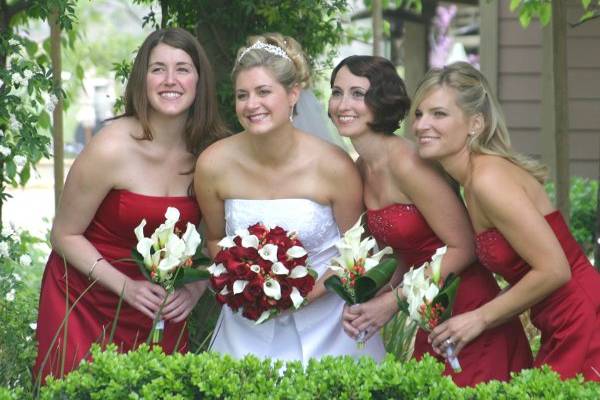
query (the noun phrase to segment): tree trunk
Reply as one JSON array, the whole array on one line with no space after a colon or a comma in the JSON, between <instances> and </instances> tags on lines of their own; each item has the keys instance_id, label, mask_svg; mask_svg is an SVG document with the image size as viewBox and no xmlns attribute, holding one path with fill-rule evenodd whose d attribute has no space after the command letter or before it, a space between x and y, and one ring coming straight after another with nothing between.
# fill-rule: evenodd
<instances>
[{"instance_id":1,"label":"tree trunk","mask_svg":"<svg viewBox=\"0 0 600 400\"><path fill-rule=\"evenodd\" d=\"M383 13L381 0L372 0L372 21L373 43L373 56L383 56Z\"/></svg>"},{"instance_id":2,"label":"tree trunk","mask_svg":"<svg viewBox=\"0 0 600 400\"><path fill-rule=\"evenodd\" d=\"M542 144L544 160L549 166L556 185L556 205L568 223L570 209L569 200L570 178L569 153L568 95L567 78L566 33L567 24L566 17L566 0L552 0L552 18L550 24L543 29L543 37L542 100Z\"/></svg>"},{"instance_id":3,"label":"tree trunk","mask_svg":"<svg viewBox=\"0 0 600 400\"><path fill-rule=\"evenodd\" d=\"M53 112L53 128L54 176L54 189L55 211L57 211L64 184L64 155L63 151L64 147L63 134L63 102L62 95L59 95L57 103ZM53 84L55 88L61 88L61 73L62 69L61 60L61 29L58 20L58 11L52 13L49 19L51 34L51 57L53 69Z\"/></svg>"}]
</instances>

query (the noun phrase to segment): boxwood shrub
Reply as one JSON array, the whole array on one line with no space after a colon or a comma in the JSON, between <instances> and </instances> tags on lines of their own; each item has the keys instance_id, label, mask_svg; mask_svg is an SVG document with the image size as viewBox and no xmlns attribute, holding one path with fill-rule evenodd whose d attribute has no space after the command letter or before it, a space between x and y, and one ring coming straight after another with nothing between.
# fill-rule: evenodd
<instances>
[{"instance_id":1,"label":"boxwood shrub","mask_svg":"<svg viewBox=\"0 0 600 400\"><path fill-rule=\"evenodd\" d=\"M510 383L494 381L471 388L458 388L449 378L442 375L443 365L430 357L425 357L421 362L411 361L399 364L390 354L380 365L367 357L356 360L350 357L326 357L318 361L311 361L305 369L299 362L288 363L286 367L281 363L249 356L240 360L210 352L167 356L158 348L153 349L143 346L136 351L125 354L118 353L115 347L109 347L107 351L93 350L94 363L83 362L79 368L60 380L50 379L38 394L41 399L277 399L494 399L600 399L600 383L584 382L580 377L563 381L547 367L524 371L514 375ZM29 397L21 390L0 389L0 399L20 399Z\"/></svg>"}]
</instances>

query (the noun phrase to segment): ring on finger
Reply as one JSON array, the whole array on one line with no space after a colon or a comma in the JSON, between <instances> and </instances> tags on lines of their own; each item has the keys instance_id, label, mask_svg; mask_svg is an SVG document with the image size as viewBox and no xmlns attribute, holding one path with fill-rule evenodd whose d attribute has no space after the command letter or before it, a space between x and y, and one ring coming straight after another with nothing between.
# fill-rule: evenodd
<instances>
[{"instance_id":1,"label":"ring on finger","mask_svg":"<svg viewBox=\"0 0 600 400\"><path fill-rule=\"evenodd\" d=\"M455 343L454 342L452 338L449 338L445 340L446 347L447 346L451 346Z\"/></svg>"}]
</instances>

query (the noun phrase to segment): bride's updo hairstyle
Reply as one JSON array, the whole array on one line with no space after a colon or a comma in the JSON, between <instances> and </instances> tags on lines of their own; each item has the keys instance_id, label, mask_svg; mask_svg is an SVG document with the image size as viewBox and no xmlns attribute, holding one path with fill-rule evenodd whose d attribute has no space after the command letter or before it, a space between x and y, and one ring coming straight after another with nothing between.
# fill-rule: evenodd
<instances>
[{"instance_id":1,"label":"bride's updo hairstyle","mask_svg":"<svg viewBox=\"0 0 600 400\"><path fill-rule=\"evenodd\" d=\"M547 176L547 168L535 160L519 153L512 149L509 135L504 116L499 103L484 75L470 64L465 62L455 62L444 67L431 69L423 79L417 88L409 115L411 126L414 121L416 109L421 103L433 90L443 87L452 88L456 96L456 103L467 117L481 114L484 119L484 131L468 136L468 146L470 151L476 153L500 156L523 168L534 176L540 183L544 182Z\"/></svg>"},{"instance_id":2,"label":"bride's updo hairstyle","mask_svg":"<svg viewBox=\"0 0 600 400\"><path fill-rule=\"evenodd\" d=\"M288 36L284 36L278 33L267 33L262 35L249 37L246 46L241 47L237 53L236 62L232 72L232 79L235 84L239 72L256 67L264 67L269 69L273 74L276 80L288 90L297 85L303 88L307 87L310 82L310 72L309 65L300 44L294 39Z\"/></svg>"}]
</instances>

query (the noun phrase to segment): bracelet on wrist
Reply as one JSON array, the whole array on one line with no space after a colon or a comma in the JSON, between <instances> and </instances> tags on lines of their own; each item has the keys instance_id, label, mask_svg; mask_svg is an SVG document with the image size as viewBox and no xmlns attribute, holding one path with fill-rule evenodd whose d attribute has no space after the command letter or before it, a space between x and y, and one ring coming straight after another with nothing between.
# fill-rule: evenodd
<instances>
[{"instance_id":1,"label":"bracelet on wrist","mask_svg":"<svg viewBox=\"0 0 600 400\"><path fill-rule=\"evenodd\" d=\"M94 261L91 267L88 272L87 276L89 281L92 281L93 277L92 278L92 274L94 270L100 261L104 260L104 257L100 257Z\"/></svg>"}]
</instances>

